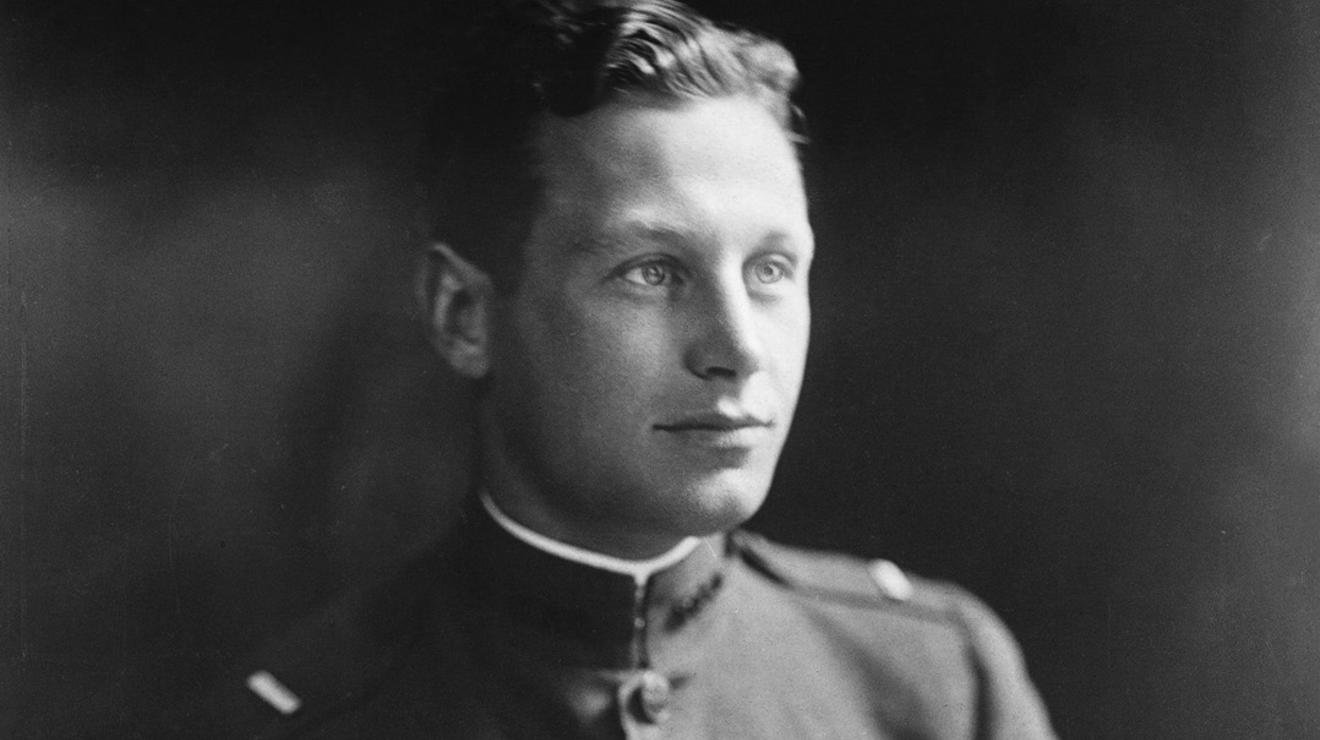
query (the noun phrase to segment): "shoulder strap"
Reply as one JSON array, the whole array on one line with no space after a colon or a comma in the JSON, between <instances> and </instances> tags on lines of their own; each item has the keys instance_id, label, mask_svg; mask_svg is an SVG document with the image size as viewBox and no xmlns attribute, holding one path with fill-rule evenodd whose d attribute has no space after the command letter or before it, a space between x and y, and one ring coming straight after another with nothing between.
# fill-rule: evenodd
<instances>
[{"instance_id":1,"label":"shoulder strap","mask_svg":"<svg viewBox=\"0 0 1320 740\"><path fill-rule=\"evenodd\" d=\"M758 535L741 531L735 533L733 539L735 549L749 566L763 575L791 590L815 598L892 611L918 618L943 622L959 622L957 601L960 590L955 587L909 574L891 561L882 559L868 560L841 554L809 551L773 543Z\"/></svg>"}]
</instances>

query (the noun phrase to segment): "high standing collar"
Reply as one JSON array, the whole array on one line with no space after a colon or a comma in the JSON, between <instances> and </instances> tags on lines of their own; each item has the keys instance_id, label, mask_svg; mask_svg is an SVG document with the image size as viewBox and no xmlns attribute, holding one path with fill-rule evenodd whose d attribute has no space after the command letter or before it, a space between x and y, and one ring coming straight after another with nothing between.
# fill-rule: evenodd
<instances>
[{"instance_id":1,"label":"high standing collar","mask_svg":"<svg viewBox=\"0 0 1320 740\"><path fill-rule=\"evenodd\" d=\"M468 593L479 602L487 619L504 620L544 639L545 644L564 648L567 661L631 669L649 663L654 653L672 651L681 634L698 622L722 586L727 557L724 534L705 538L680 562L652 575L641 586L629 575L599 569L557 557L517 539L500 527L474 498L458 532L457 554Z\"/></svg>"},{"instance_id":2,"label":"high standing collar","mask_svg":"<svg viewBox=\"0 0 1320 740\"><path fill-rule=\"evenodd\" d=\"M558 541L534 531L514 520L502 511L484 488L479 495L479 501L492 519L511 535L529 545L555 556L587 566L631 576L636 585L645 585L650 576L666 569L686 558L701 543L697 537L687 537L668 551L658 556L642 560L628 560L589 550Z\"/></svg>"}]
</instances>

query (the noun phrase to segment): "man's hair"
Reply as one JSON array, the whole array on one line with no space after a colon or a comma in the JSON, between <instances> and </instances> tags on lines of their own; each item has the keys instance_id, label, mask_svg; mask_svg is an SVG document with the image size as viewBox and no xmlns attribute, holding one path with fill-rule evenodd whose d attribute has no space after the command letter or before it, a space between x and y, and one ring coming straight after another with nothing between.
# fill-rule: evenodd
<instances>
[{"instance_id":1,"label":"man's hair","mask_svg":"<svg viewBox=\"0 0 1320 740\"><path fill-rule=\"evenodd\" d=\"M537 126L547 115L571 119L630 96L654 96L677 101L747 95L772 114L792 140L800 141L800 114L789 99L799 76L792 56L779 43L750 31L715 23L674 0L515 0L489 13L465 40L452 76L437 101L424 155L434 238L447 243L492 275L500 289L516 289L521 252L537 210L541 188L534 142Z\"/></svg>"}]
</instances>

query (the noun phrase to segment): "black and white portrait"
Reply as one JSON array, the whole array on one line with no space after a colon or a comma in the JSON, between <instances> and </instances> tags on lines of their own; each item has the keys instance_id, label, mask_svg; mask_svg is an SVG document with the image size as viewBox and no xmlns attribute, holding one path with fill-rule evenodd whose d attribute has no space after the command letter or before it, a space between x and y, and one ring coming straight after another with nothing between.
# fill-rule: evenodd
<instances>
[{"instance_id":1,"label":"black and white portrait","mask_svg":"<svg viewBox=\"0 0 1320 740\"><path fill-rule=\"evenodd\" d=\"M0 6L0 737L1320 738L1320 11L1302 0L1175 2L872 3L704 0L457 0L339 3L18 2Z\"/></svg>"}]
</instances>

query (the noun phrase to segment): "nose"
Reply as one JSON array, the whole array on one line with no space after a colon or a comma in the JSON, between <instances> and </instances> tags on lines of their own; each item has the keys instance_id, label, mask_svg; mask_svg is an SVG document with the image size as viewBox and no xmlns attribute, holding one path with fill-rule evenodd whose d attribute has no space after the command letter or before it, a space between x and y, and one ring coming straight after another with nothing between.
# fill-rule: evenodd
<instances>
[{"instance_id":1,"label":"nose","mask_svg":"<svg viewBox=\"0 0 1320 740\"><path fill-rule=\"evenodd\" d=\"M763 344L759 331L755 304L739 282L738 286L714 287L707 292L707 300L696 302L689 317L693 331L684 358L688 370L702 379L741 379L749 376L761 368L763 360Z\"/></svg>"}]
</instances>

